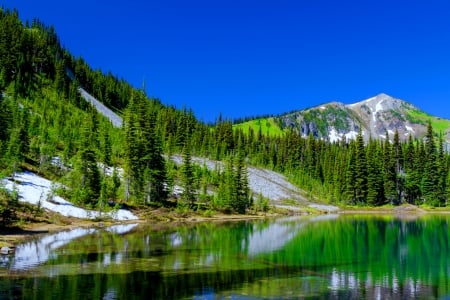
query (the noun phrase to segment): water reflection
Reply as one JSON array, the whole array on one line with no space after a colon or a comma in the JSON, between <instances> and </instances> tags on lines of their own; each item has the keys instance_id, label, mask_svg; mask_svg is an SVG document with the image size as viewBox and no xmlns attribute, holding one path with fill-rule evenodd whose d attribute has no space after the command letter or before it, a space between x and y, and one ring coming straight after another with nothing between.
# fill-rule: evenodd
<instances>
[{"instance_id":1,"label":"water reflection","mask_svg":"<svg viewBox=\"0 0 450 300\"><path fill-rule=\"evenodd\" d=\"M332 220L338 218L339 215L335 214L330 214L328 215L324 215L308 218L299 219L298 217L284 218L280 219L275 223L269 225L269 226L259 229L259 225L255 224L252 231L249 236L248 240L243 241L243 248L247 243L248 255L254 255L266 252L271 252L283 248L283 246L293 239L304 226L310 222L314 222Z\"/></svg>"},{"instance_id":2,"label":"water reflection","mask_svg":"<svg viewBox=\"0 0 450 300\"><path fill-rule=\"evenodd\" d=\"M38 239L19 244L16 248L14 255L8 256L0 256L0 267L13 271L30 269L46 262L50 259L56 258L56 250L73 241L80 238L101 231L97 228L76 228L71 230L59 232L52 234L46 235ZM112 233L119 234L123 234L132 230L138 224L121 224L108 227L105 230Z\"/></svg>"},{"instance_id":3,"label":"water reflection","mask_svg":"<svg viewBox=\"0 0 450 300\"><path fill-rule=\"evenodd\" d=\"M144 298L159 299L214 299L219 298L248 299L349 298L362 299L366 298L383 299L443 297L450 291L449 269L450 265L448 217L423 218L413 221L399 220L392 217L379 218L375 217L327 215L311 218L298 217L274 220L247 221L218 224L207 223L181 227L164 231L155 231L150 227L121 226L87 232L75 231L67 236L46 236L33 244L48 250L36 249L27 251L43 258L20 265L21 258L2 266L9 271L24 267L31 271L0 283L0 299L12 286L20 288L21 298L27 298L29 291L33 290L33 298L51 298L140 299Z\"/></svg>"}]
</instances>

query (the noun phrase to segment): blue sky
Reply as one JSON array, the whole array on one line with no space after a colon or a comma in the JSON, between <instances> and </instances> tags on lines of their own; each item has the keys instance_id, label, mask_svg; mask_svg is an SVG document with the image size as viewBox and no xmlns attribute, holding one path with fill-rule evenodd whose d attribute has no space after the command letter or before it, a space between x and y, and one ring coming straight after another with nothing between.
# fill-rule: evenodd
<instances>
[{"instance_id":1,"label":"blue sky","mask_svg":"<svg viewBox=\"0 0 450 300\"><path fill-rule=\"evenodd\" d=\"M340 101L348 104L368 98L382 92L410 102L429 113L450 119L450 1L444 0L375 1L347 0L334 1L330 0L219 0L75 1L52 1L6 0L1 4L6 8L17 8L22 19L31 19L36 17L48 25L54 25L64 47L76 56L81 56L94 68L109 71L139 88L145 80L147 94L159 98L165 104L191 108L199 119L207 122L214 121L221 112L226 119L265 114L276 114L318 105L330 101Z\"/></svg>"}]
</instances>

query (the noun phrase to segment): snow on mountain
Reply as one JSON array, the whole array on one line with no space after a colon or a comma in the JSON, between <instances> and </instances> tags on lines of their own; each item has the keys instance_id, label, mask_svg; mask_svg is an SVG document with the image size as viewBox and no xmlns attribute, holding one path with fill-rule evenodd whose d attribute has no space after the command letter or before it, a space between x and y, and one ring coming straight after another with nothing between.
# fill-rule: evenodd
<instances>
[{"instance_id":1,"label":"snow on mountain","mask_svg":"<svg viewBox=\"0 0 450 300\"><path fill-rule=\"evenodd\" d=\"M332 142L337 142L343 138L350 139L355 139L359 131L361 131L364 139L375 138L385 138L387 132L389 135L389 139L392 140L396 130L399 134L400 139L407 139L410 135L415 138L419 138L423 137L426 131L427 122L431 120L433 124L438 124L439 130L443 128L448 128L443 132L450 141L450 120L447 120L430 116L413 105L403 100L392 97L386 94L380 94L373 97L351 104L346 105L339 102L330 102L319 106L282 115L277 118L282 128L290 128L298 131L301 135L305 137L311 134L317 138L326 139Z\"/></svg>"}]
</instances>

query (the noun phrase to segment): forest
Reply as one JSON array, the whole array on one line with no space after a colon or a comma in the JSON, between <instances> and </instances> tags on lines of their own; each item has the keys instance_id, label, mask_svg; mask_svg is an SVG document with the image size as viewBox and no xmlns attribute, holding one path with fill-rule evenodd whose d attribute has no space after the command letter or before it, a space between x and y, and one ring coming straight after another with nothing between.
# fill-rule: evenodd
<instances>
[{"instance_id":1,"label":"forest","mask_svg":"<svg viewBox=\"0 0 450 300\"><path fill-rule=\"evenodd\" d=\"M449 156L445 148L443 137L434 131L430 122L424 138L401 141L397 132L383 139L371 139L365 143L360 132L356 139L332 143L312 136L304 137L289 129L278 135L264 134L261 129L244 131L219 114L214 124L207 124L197 120L192 110L163 105L159 99L148 98L143 89L136 88L112 73L93 69L80 57L76 58L63 48L54 28L36 20L22 22L16 10L0 9L0 177L10 176L19 170L29 170L63 184L56 192L80 206L93 208L103 207L109 202L135 207L158 207L165 206L188 210L203 209L245 214L256 209L259 196L251 194L248 186L247 165L270 169L284 174L316 201L342 205L376 206L407 203L437 207L446 206L450 195ZM115 127L80 97L80 86L108 107L123 117L124 125L120 128ZM7 223L14 219L14 211L18 206L17 195L2 189L0 195L0 221ZM191 162L194 155L224 162L224 168L212 171ZM179 166L169 159L173 154L182 155L183 163ZM180 185L183 191L179 197L173 193L175 185Z\"/></svg>"}]
</instances>

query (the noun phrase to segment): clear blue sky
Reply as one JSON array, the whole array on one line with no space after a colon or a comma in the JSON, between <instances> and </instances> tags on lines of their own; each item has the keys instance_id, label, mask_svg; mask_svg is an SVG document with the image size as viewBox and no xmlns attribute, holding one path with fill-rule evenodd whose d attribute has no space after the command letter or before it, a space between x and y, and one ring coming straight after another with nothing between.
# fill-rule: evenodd
<instances>
[{"instance_id":1,"label":"clear blue sky","mask_svg":"<svg viewBox=\"0 0 450 300\"><path fill-rule=\"evenodd\" d=\"M54 1L6 0L1 4L6 8L17 8L22 19L30 19L36 17L48 25L54 25L63 45L76 56L81 56L93 67L108 71L140 88L144 79L148 95L160 98L163 103L192 109L198 118L208 122L215 120L219 113L228 118L280 113L313 106L336 100L349 104L383 92L410 102L429 113L450 119L450 0L373 1L367 0L200 0L84 1Z\"/></svg>"}]
</instances>

